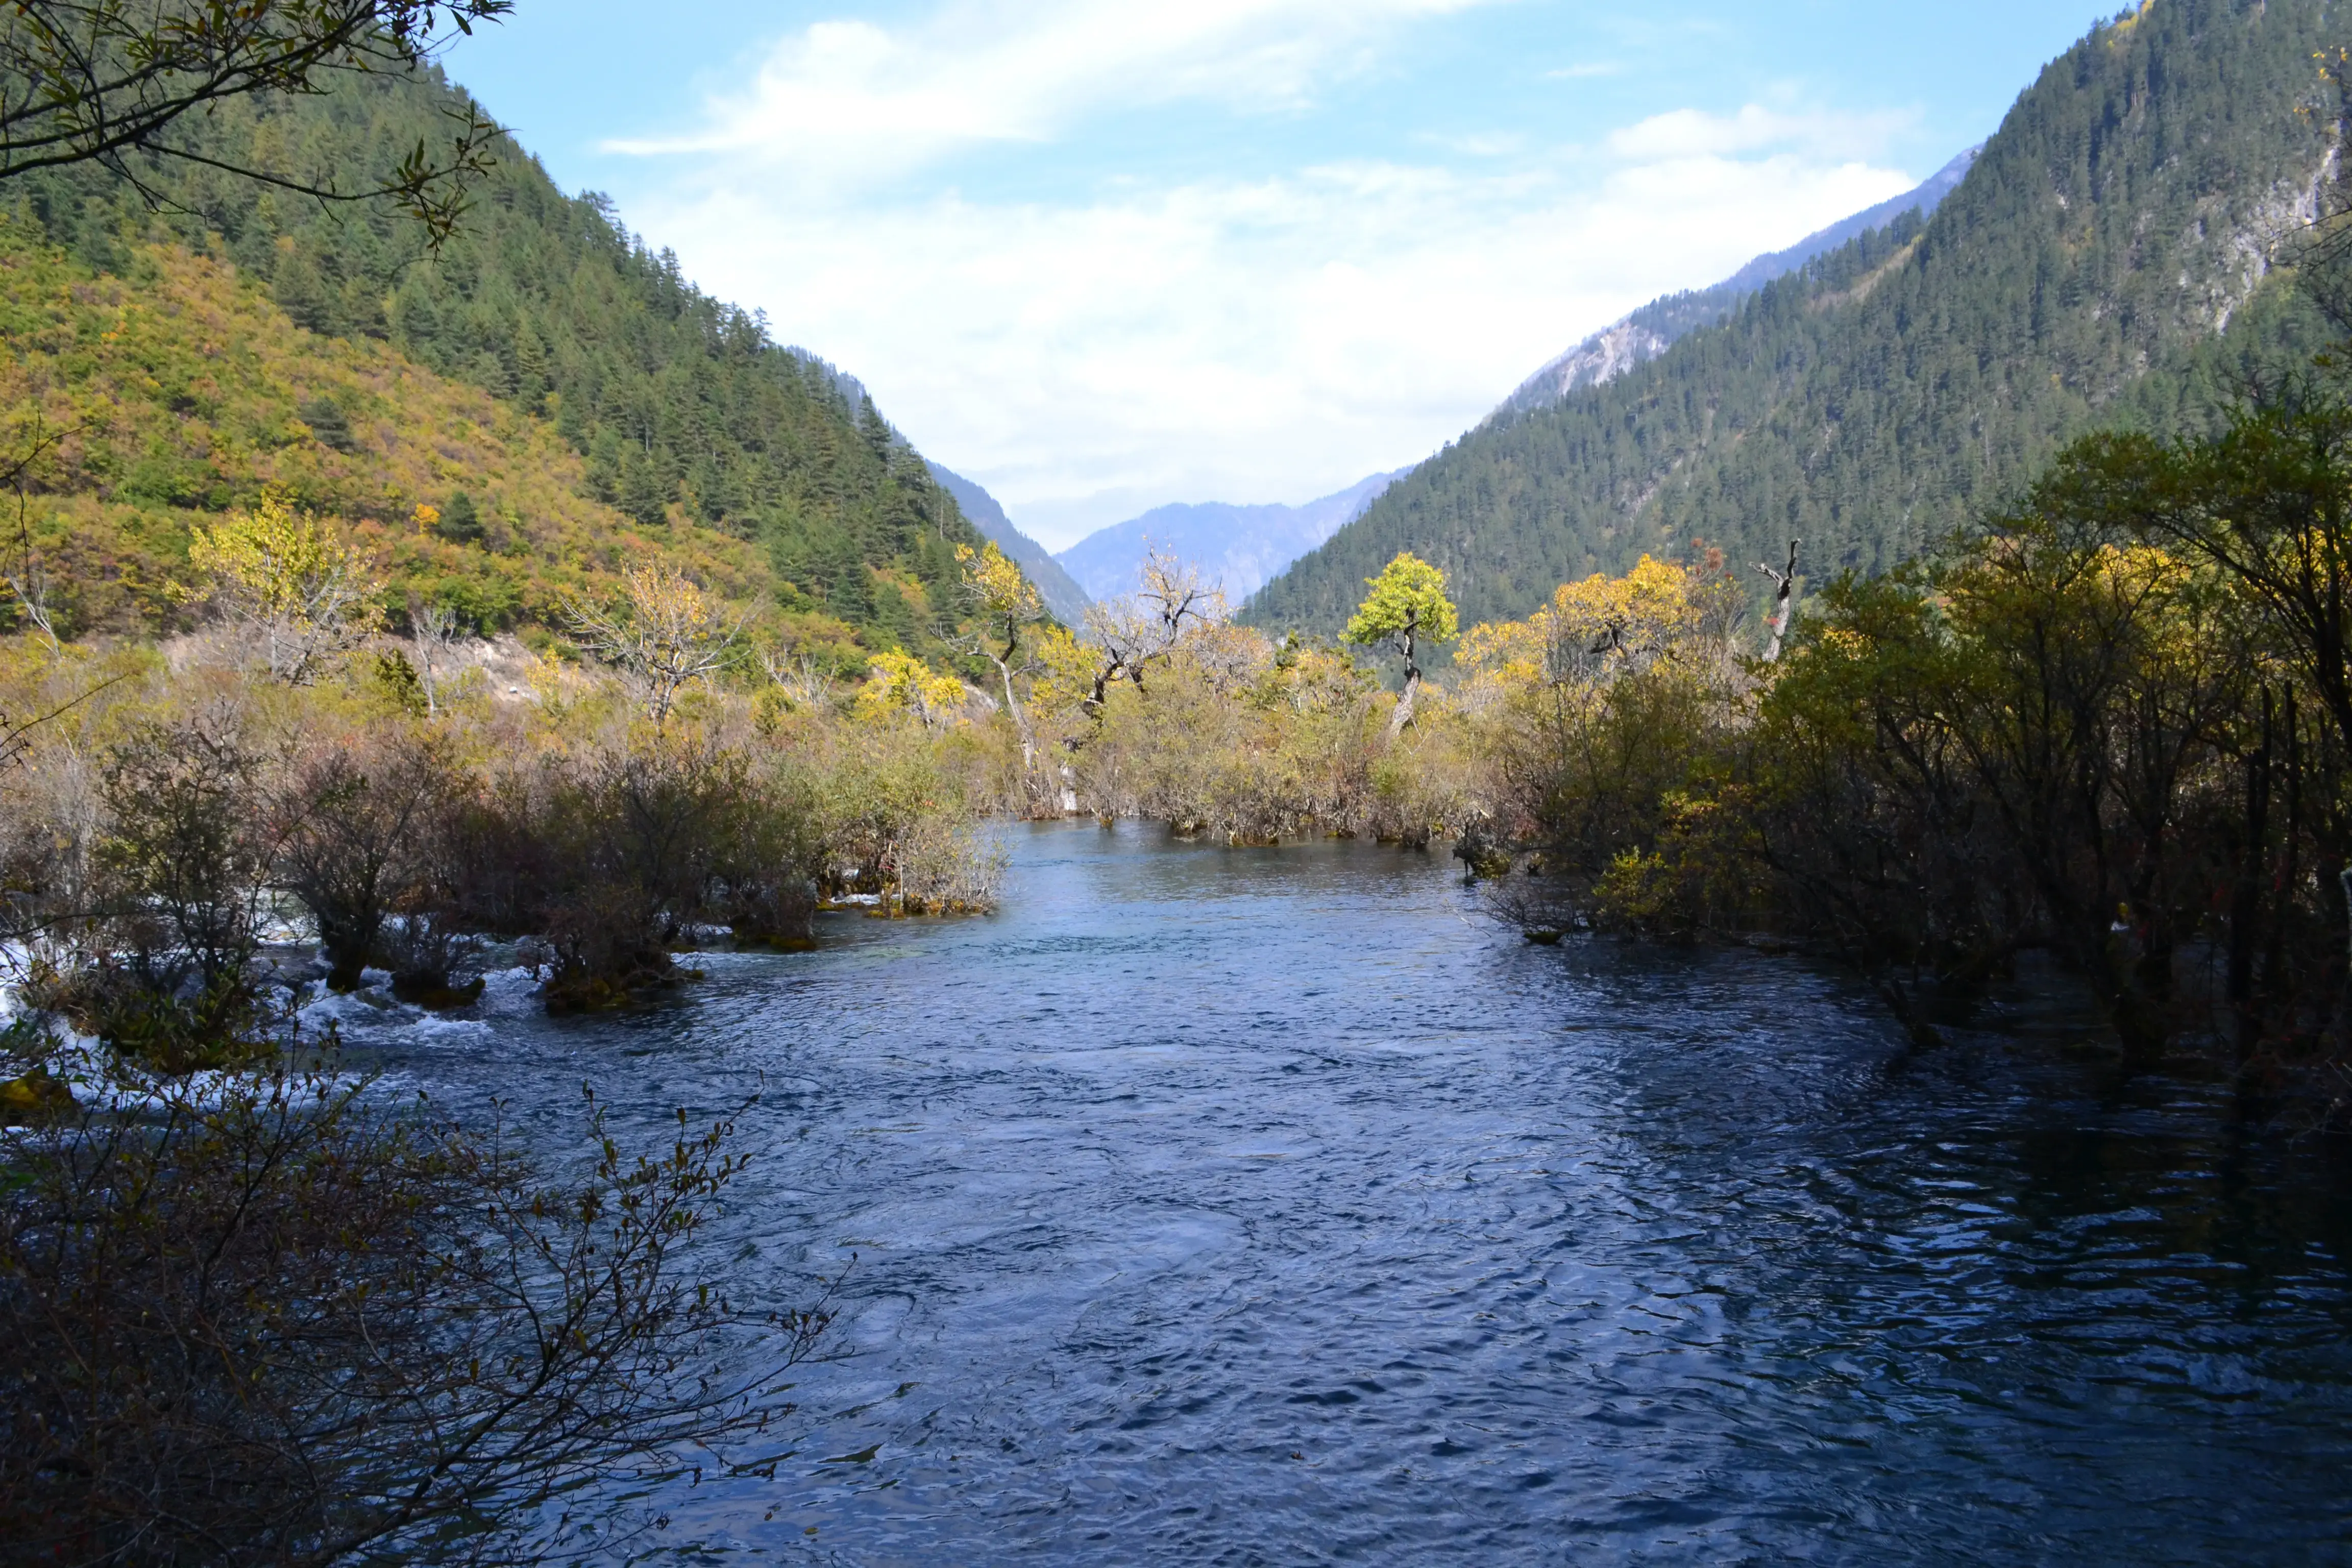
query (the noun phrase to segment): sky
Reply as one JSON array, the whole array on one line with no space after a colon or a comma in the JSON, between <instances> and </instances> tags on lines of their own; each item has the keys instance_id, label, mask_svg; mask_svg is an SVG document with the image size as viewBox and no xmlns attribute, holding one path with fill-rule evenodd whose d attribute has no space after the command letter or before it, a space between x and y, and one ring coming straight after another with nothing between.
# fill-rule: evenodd
<instances>
[{"instance_id":1,"label":"sky","mask_svg":"<svg viewBox=\"0 0 2352 1568\"><path fill-rule=\"evenodd\" d=\"M454 46L444 62L569 190L608 193L623 220L713 295L767 311L774 335L852 372L922 452L985 486L1049 548L1168 501L1300 502L1422 458L1473 425L1548 358L1654 296L1718 281L1742 263L1910 187L1989 133L2040 68L2116 7L2065 0L1975 0L1965 7L1835 0L520 0L512 18Z\"/></svg>"}]
</instances>

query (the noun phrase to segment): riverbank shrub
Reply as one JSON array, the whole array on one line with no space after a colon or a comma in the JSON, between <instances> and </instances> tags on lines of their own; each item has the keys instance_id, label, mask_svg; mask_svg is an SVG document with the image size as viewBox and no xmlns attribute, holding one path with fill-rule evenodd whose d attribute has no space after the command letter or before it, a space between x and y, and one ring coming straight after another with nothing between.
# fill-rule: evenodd
<instances>
[{"instance_id":1,"label":"riverbank shrub","mask_svg":"<svg viewBox=\"0 0 2352 1568\"><path fill-rule=\"evenodd\" d=\"M453 1005L478 994L483 944L529 938L545 957L545 1001L557 1010L616 1005L678 981L673 952L716 940L784 951L811 945L819 900L829 891L890 887L898 912L962 912L992 905L997 861L971 825L1011 788L1001 724L865 716L828 700L762 716L762 682L698 683L654 718L622 676L547 657L526 690L453 684L428 706L382 673L369 649L295 687L216 645L191 644L173 659L17 639L0 649L0 712L33 716L3 777L6 931L31 999L152 1064L216 1065L234 1053L265 990L301 973L263 949L309 937L331 987L347 990L383 969L404 1000Z\"/></svg>"},{"instance_id":2,"label":"riverbank shrub","mask_svg":"<svg viewBox=\"0 0 2352 1568\"><path fill-rule=\"evenodd\" d=\"M646 1529L619 1499L656 1480L728 1459L786 1410L775 1374L806 1353L826 1324L822 1312L764 1311L696 1273L688 1258L742 1161L726 1149L729 1123L679 1128L672 1149L638 1160L624 1154L592 1106L584 1120L593 1157L576 1176L549 1174L496 1120L474 1128L387 1101L366 1081L289 1059L204 1084L122 1071L85 1086L144 1105L136 1118L82 1109L62 1122L0 1130L0 1164L11 1194L0 1213L0 1537L9 1562L145 1565L576 1561Z\"/></svg>"},{"instance_id":3,"label":"riverbank shrub","mask_svg":"<svg viewBox=\"0 0 2352 1568\"><path fill-rule=\"evenodd\" d=\"M1405 728L1394 722L1401 702L1344 648L1272 639L1225 620L1214 606L1183 622L1144 662L1105 678L1106 656L1069 638L1050 649L1031 697L1031 720L1069 809L1109 819L1132 816L1161 821L1179 836L1235 845L1269 844L1318 831L1425 845L1495 811L1475 728L1444 692L1423 690Z\"/></svg>"},{"instance_id":4,"label":"riverbank shrub","mask_svg":"<svg viewBox=\"0 0 2352 1568\"><path fill-rule=\"evenodd\" d=\"M50 939L27 973L27 1001L64 1016L118 1052L170 1072L225 1065L247 1052L264 1002L254 962L261 945L261 892L271 851L257 754L242 714L227 705L210 704L173 720L142 720L106 750L90 789L95 800L76 814L96 829L89 843L48 847L88 864L86 879L55 878L81 895L77 906L51 908L43 934Z\"/></svg>"},{"instance_id":5,"label":"riverbank shrub","mask_svg":"<svg viewBox=\"0 0 2352 1568\"><path fill-rule=\"evenodd\" d=\"M1777 935L1807 942L1867 973L1920 1041L1937 1038L1933 1019L2035 951L2080 977L2129 1057L2145 1061L2188 1040L2214 1047L2251 1096L2285 1094L2323 1121L2338 1115L2352 1052L2352 831L2341 808L2352 776L2352 405L2334 382L2307 377L2235 410L2214 437L2173 442L2098 437L2067 451L2025 500L1928 557L1875 579L1843 574L1811 597L1777 660L1752 656L1715 563L1644 563L1626 578L1572 584L1529 621L1469 633L1457 699L1496 722L1499 783L1543 871L1496 889L1497 909L1533 929L1578 921L1678 937Z\"/></svg>"}]
</instances>

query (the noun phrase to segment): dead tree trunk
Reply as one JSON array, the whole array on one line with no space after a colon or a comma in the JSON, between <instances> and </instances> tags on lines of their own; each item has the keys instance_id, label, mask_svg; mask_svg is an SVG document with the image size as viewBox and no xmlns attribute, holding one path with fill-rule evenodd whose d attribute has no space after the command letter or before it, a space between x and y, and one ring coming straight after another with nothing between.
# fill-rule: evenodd
<instances>
[{"instance_id":1,"label":"dead tree trunk","mask_svg":"<svg viewBox=\"0 0 2352 1568\"><path fill-rule=\"evenodd\" d=\"M1800 541L1790 540L1786 570L1777 570L1760 562L1756 569L1776 581L1777 587L1769 643L1762 656L1764 662L1776 662L1781 650L1792 609L1793 584L1795 581Z\"/></svg>"}]
</instances>

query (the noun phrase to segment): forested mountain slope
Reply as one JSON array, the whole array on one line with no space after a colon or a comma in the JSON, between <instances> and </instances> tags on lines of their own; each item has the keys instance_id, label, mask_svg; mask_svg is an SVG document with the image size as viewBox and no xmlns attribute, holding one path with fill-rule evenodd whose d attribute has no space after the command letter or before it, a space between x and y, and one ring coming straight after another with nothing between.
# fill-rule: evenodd
<instances>
[{"instance_id":1,"label":"forested mountain slope","mask_svg":"<svg viewBox=\"0 0 2352 1568\"><path fill-rule=\"evenodd\" d=\"M0 366L16 418L47 399L63 418L82 372L67 346L112 342L108 311L148 312L151 279L201 293L253 355L223 382L205 337L164 377L131 375L108 383L121 416L88 426L44 486L168 562L192 516L251 500L271 473L299 471L324 487L315 499L387 532L398 532L420 501L446 510L457 490L506 530L448 542L484 559L441 575L489 584L467 603L487 625L545 615L548 597L500 563L495 539L574 538L583 571L636 549L739 563L733 584L791 613L856 629L868 644L934 644L954 620L955 546L980 541L953 501L854 384L812 356L776 344L762 319L708 297L616 223L599 197L566 198L521 149L504 142L459 236L435 258L405 218L379 205L329 208L183 162L133 164L162 205L93 167L39 174L10 183L7 244L20 294L31 276L64 290L39 341L11 333ZM432 73L350 80L325 97L238 100L188 126L196 149L225 160L331 175L346 189L381 180L418 140L437 141L458 90ZM390 379L455 408L446 390L467 385L488 395L482 423L513 432L508 460L486 466L451 452L414 466L392 461L364 430L373 420L406 441L408 404L364 389ZM152 596L94 594L91 605L147 606ZM210 417L232 404L234 437ZM219 380L227 404L192 387ZM136 279L128 296L102 276Z\"/></svg>"},{"instance_id":2,"label":"forested mountain slope","mask_svg":"<svg viewBox=\"0 0 2352 1568\"><path fill-rule=\"evenodd\" d=\"M932 461L929 466L931 475L954 500L968 521L1013 561L1034 585L1055 617L1067 626L1076 626L1092 599L1043 545L1015 527L994 497L975 482Z\"/></svg>"},{"instance_id":3,"label":"forested mountain slope","mask_svg":"<svg viewBox=\"0 0 2352 1568\"><path fill-rule=\"evenodd\" d=\"M2041 73L1930 220L1903 219L1765 287L1726 324L1692 332L1654 361L1549 408L1480 426L1413 471L1349 526L1260 593L1247 617L1265 626L1336 629L1376 571L1401 548L1423 553L1450 573L1465 622L1523 615L1559 583L1704 539L1727 545L1738 562L1770 559L1801 536L1810 574L1886 568L2011 495L2070 437L2110 424L2175 425L2212 407L2217 337L2257 292L2279 247L2311 213L2334 163L2336 110L2313 57L2342 37L2336 6L2320 0L2157 0L2136 15L2101 26Z\"/></svg>"},{"instance_id":4,"label":"forested mountain slope","mask_svg":"<svg viewBox=\"0 0 2352 1568\"><path fill-rule=\"evenodd\" d=\"M1550 361L1513 392L1490 417L1506 420L1551 405L1577 391L1606 382L1660 353L1690 331L1722 321L1756 290L1872 230L1886 226L1906 214L1929 215L1965 176L1979 149L1970 147L1916 188L1822 229L1783 250L1755 257L1721 283L1654 300Z\"/></svg>"},{"instance_id":5,"label":"forested mountain slope","mask_svg":"<svg viewBox=\"0 0 2352 1568\"><path fill-rule=\"evenodd\" d=\"M396 610L410 591L485 629L559 619L563 598L589 594L632 553L663 548L732 598L757 595L770 575L758 547L709 530L646 530L588 494L583 460L547 423L417 365L383 342L324 339L299 328L230 266L168 245L127 250L120 274L95 275L18 221L0 219L0 392L11 452L60 436L34 463L26 521L55 583L51 596L68 634L171 630L183 614L171 584L185 579L188 525L281 484L317 511L345 517L392 568ZM421 527L420 504L442 514L434 527Z\"/></svg>"}]
</instances>

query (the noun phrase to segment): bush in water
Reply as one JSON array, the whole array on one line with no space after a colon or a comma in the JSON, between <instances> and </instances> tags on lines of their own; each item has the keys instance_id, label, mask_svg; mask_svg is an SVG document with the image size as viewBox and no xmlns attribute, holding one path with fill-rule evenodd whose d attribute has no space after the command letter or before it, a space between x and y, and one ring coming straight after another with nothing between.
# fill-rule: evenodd
<instances>
[{"instance_id":1,"label":"bush in water","mask_svg":"<svg viewBox=\"0 0 2352 1568\"><path fill-rule=\"evenodd\" d=\"M346 992L358 986L364 966L380 956L385 921L395 910L423 910L434 901L437 850L446 823L467 790L446 738L411 726L388 724L352 737L338 737L296 764L278 802L275 870L277 884L299 900L312 916L331 988Z\"/></svg>"},{"instance_id":2,"label":"bush in water","mask_svg":"<svg viewBox=\"0 0 2352 1568\"><path fill-rule=\"evenodd\" d=\"M697 691L659 728L634 715L628 693L612 678L566 672L542 702L501 701L478 690L427 715L386 691L363 661L299 689L236 671L134 662L113 686L76 672L79 649L33 680L0 644L0 711L33 710L56 685L79 686L86 700L26 740L0 781L0 857L7 878L0 929L38 1002L154 1064L193 1068L236 1059L284 962L262 950L291 914L308 916L330 984L347 989L381 964L402 999L435 1006L471 1001L487 938L540 938L554 961L546 1000L559 1009L616 1005L678 977L670 952L725 926L739 944L788 950L811 945L820 876L826 867L896 861L887 845L904 844L920 908L985 907L990 859L963 828L983 798L964 775L991 763L971 729L879 738L821 708L761 728L750 699Z\"/></svg>"},{"instance_id":3,"label":"bush in water","mask_svg":"<svg viewBox=\"0 0 2352 1568\"><path fill-rule=\"evenodd\" d=\"M37 911L34 923L49 942L33 966L26 996L34 1005L64 1013L80 1028L128 1055L171 1072L221 1065L250 1056L262 1005L252 965L259 946L259 901L270 849L259 798L259 763L235 710L215 707L173 722L142 721L113 747L95 793L103 820L88 852L93 873L78 889L82 901Z\"/></svg>"}]
</instances>

